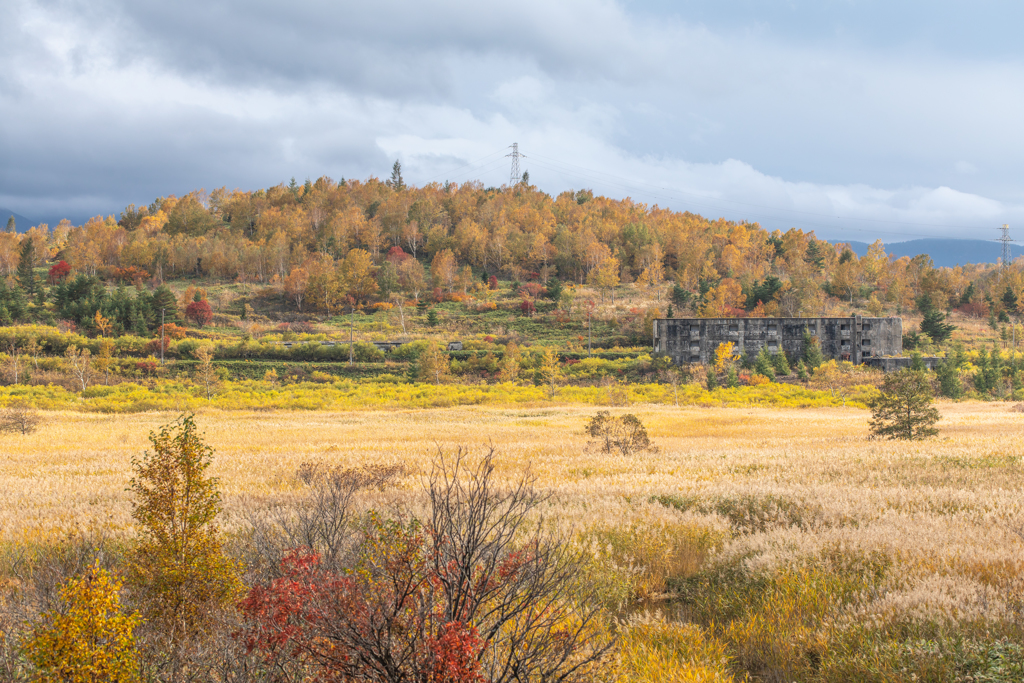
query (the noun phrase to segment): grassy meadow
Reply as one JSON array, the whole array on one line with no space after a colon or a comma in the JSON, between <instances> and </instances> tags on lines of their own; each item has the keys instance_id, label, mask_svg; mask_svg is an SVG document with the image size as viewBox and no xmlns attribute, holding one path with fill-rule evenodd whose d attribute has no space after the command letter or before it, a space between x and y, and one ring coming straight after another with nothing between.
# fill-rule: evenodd
<instances>
[{"instance_id":1,"label":"grassy meadow","mask_svg":"<svg viewBox=\"0 0 1024 683\"><path fill-rule=\"evenodd\" d=\"M583 426L597 408L590 406L463 407L443 409L292 412L200 411L196 419L216 455L210 472L219 479L224 505L222 528L235 543L244 543L249 516L256 510L291 503L302 486L296 474L300 464L318 461L348 467L382 463L402 465L404 474L389 489L364 494L366 507L383 497L416 508L423 500L422 479L435 452L463 446L480 455L493 444L499 476L512 481L527 469L550 496L542 508L543 519L587 548L592 561L586 568L623 640L614 677L620 681L1009 681L1024 678L1021 623L1024 553L1024 466L1019 439L1024 415L1004 403L941 403L940 437L922 443L868 440L868 411L857 408L682 407L648 404L610 410L639 416L658 450L625 456L607 454L588 444ZM0 463L0 533L5 581L15 582L18 550L78 532L130 536L129 462L148 448L147 435L176 416L166 412L107 414L54 411L35 434L5 436Z\"/></svg>"}]
</instances>

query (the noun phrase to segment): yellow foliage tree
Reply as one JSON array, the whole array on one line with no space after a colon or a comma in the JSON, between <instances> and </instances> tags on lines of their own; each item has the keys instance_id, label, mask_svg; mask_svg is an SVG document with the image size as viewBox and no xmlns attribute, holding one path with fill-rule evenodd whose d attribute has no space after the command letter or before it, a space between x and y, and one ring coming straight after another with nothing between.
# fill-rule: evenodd
<instances>
[{"instance_id":1,"label":"yellow foliage tree","mask_svg":"<svg viewBox=\"0 0 1024 683\"><path fill-rule=\"evenodd\" d=\"M606 291L611 292L613 303L614 301L614 287L619 284L620 280L619 272L620 268L618 259L608 256L601 261L596 267L591 270L587 277L587 282L601 290L603 298Z\"/></svg>"},{"instance_id":2,"label":"yellow foliage tree","mask_svg":"<svg viewBox=\"0 0 1024 683\"><path fill-rule=\"evenodd\" d=\"M417 379L422 382L441 384L450 380L450 359L447 353L441 349L438 345L431 343L421 353L419 359L419 369Z\"/></svg>"},{"instance_id":3,"label":"yellow foliage tree","mask_svg":"<svg viewBox=\"0 0 1024 683\"><path fill-rule=\"evenodd\" d=\"M718 345L715 351L715 358L714 365L715 371L720 373L725 372L732 360L732 356L735 346L735 342L726 342Z\"/></svg>"},{"instance_id":4,"label":"yellow foliage tree","mask_svg":"<svg viewBox=\"0 0 1024 683\"><path fill-rule=\"evenodd\" d=\"M52 611L45 613L25 644L25 654L37 670L37 681L44 683L132 683L139 680L138 654L133 632L140 619L137 615L127 615L122 612L119 597L120 583L96 562L86 576L71 578L59 590L59 606Z\"/></svg>"},{"instance_id":5,"label":"yellow foliage tree","mask_svg":"<svg viewBox=\"0 0 1024 683\"><path fill-rule=\"evenodd\" d=\"M216 612L235 603L241 590L238 568L224 553L215 519L221 508L217 481L205 475L214 451L199 438L193 416L184 416L149 437L154 451L131 461L134 475L129 487L135 497L132 514L139 527L139 538L131 554L127 577L138 598L143 616L160 629L160 633L176 644L206 630Z\"/></svg>"},{"instance_id":6,"label":"yellow foliage tree","mask_svg":"<svg viewBox=\"0 0 1024 683\"><path fill-rule=\"evenodd\" d=\"M509 342L500 363L500 381L514 384L517 381L521 364L521 355L517 345L513 342Z\"/></svg>"}]
</instances>

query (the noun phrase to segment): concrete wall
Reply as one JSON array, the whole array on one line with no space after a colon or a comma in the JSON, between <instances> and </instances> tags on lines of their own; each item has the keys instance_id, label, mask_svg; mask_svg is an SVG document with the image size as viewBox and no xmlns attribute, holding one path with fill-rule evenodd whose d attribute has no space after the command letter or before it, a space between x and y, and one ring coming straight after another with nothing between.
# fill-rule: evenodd
<instances>
[{"instance_id":1,"label":"concrete wall","mask_svg":"<svg viewBox=\"0 0 1024 683\"><path fill-rule=\"evenodd\" d=\"M857 316L846 318L684 318L658 319L654 321L653 343L655 355L669 355L676 364L713 362L714 352L721 343L732 342L736 345L734 353L738 356L747 355L756 356L765 345L772 354L783 350L791 359L803 353L803 337L805 329L818 339L823 354L827 359L846 360L859 364L868 358L883 356L899 356L902 352L902 322L900 318L864 318Z\"/></svg>"}]
</instances>

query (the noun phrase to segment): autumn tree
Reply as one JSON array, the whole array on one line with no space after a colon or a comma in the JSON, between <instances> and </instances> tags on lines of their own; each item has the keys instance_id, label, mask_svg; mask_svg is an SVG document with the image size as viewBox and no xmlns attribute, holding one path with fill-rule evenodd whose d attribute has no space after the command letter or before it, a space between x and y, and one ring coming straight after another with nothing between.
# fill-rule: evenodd
<instances>
[{"instance_id":1,"label":"autumn tree","mask_svg":"<svg viewBox=\"0 0 1024 683\"><path fill-rule=\"evenodd\" d=\"M635 415L627 414L617 417L613 416L607 411L600 411L588 421L585 432L599 444L602 452L609 453L617 451L623 456L627 456L639 451L650 450L657 450L650 440L644 425Z\"/></svg>"},{"instance_id":2,"label":"autumn tree","mask_svg":"<svg viewBox=\"0 0 1024 683\"><path fill-rule=\"evenodd\" d=\"M417 381L439 384L449 381L451 377L450 360L448 353L435 343L429 343L419 355Z\"/></svg>"},{"instance_id":3,"label":"autumn tree","mask_svg":"<svg viewBox=\"0 0 1024 683\"><path fill-rule=\"evenodd\" d=\"M213 318L212 308L206 299L201 299L203 300L190 302L185 308L185 317L196 325L201 328L211 322Z\"/></svg>"},{"instance_id":4,"label":"autumn tree","mask_svg":"<svg viewBox=\"0 0 1024 683\"><path fill-rule=\"evenodd\" d=\"M284 279L283 288L285 292L295 303L298 310L302 311L302 304L305 297L309 279L309 273L305 268L297 267L292 269L288 276Z\"/></svg>"},{"instance_id":5,"label":"autumn tree","mask_svg":"<svg viewBox=\"0 0 1024 683\"><path fill-rule=\"evenodd\" d=\"M217 374L216 369L213 365L213 352L209 346L204 345L197 348L194 352L195 357L199 362L196 368L196 378L205 391L208 400L211 400L213 393L217 387L219 378Z\"/></svg>"},{"instance_id":6,"label":"autumn tree","mask_svg":"<svg viewBox=\"0 0 1024 683\"><path fill-rule=\"evenodd\" d=\"M513 342L509 342L506 346L506 348L499 365L499 375L500 381L514 384L518 379L521 363L521 354L517 345Z\"/></svg>"},{"instance_id":7,"label":"autumn tree","mask_svg":"<svg viewBox=\"0 0 1024 683\"><path fill-rule=\"evenodd\" d=\"M361 249L352 249L338 265L338 276L341 283L341 290L349 297L358 303L365 301L379 290L376 280L376 268L369 253Z\"/></svg>"},{"instance_id":8,"label":"autumn tree","mask_svg":"<svg viewBox=\"0 0 1024 683\"><path fill-rule=\"evenodd\" d=\"M57 607L41 615L40 621L32 631L25 645L25 654L36 670L35 680L41 683L134 683L140 680L139 655L133 631L140 622L138 615L123 613L120 602L120 582L96 562L84 576L68 579L59 589Z\"/></svg>"},{"instance_id":9,"label":"autumn tree","mask_svg":"<svg viewBox=\"0 0 1024 683\"><path fill-rule=\"evenodd\" d=\"M940 419L940 415L933 405L933 392L926 372L921 370L906 369L886 375L879 394L869 405L872 411L870 426L872 436L891 439L916 440L936 435L938 431L933 425Z\"/></svg>"},{"instance_id":10,"label":"autumn tree","mask_svg":"<svg viewBox=\"0 0 1024 683\"><path fill-rule=\"evenodd\" d=\"M620 280L619 272L620 268L618 259L609 256L600 261L596 267L591 270L587 277L587 282L601 290L603 301L606 291L611 293L612 301L614 304L614 287L618 285Z\"/></svg>"},{"instance_id":11,"label":"autumn tree","mask_svg":"<svg viewBox=\"0 0 1024 683\"><path fill-rule=\"evenodd\" d=\"M216 518L222 508L216 480L205 474L212 461L213 450L200 439L193 416L187 415L149 435L154 450L132 460L133 476L129 488L133 496L132 516L137 525L138 538L131 552L127 576L143 617L174 649L209 629L218 611L232 605L240 590L238 567L224 554Z\"/></svg>"}]
</instances>

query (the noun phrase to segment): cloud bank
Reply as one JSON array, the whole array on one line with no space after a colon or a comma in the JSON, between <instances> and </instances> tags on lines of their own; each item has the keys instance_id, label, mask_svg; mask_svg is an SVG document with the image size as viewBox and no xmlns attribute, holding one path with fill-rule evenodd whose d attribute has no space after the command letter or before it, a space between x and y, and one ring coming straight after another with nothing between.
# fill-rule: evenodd
<instances>
[{"instance_id":1,"label":"cloud bank","mask_svg":"<svg viewBox=\"0 0 1024 683\"><path fill-rule=\"evenodd\" d=\"M922 236L995 237L1000 223L1021 224L1024 214L1023 174L1013 160L1024 151L1024 65L1014 52L993 50L975 29L987 16L938 18L934 3L907 3L917 11L895 15L882 3L640 3L524 0L506 4L459 2L303 3L297 7L262 1L12 0L0 7L0 24L12 28L0 60L0 204L38 219L82 218L200 187L261 187L296 178L384 176L398 157L410 182L479 179L492 186L509 181L508 144L518 141L533 183L551 193L582 187L676 209L761 222L765 227L814 229L824 237L894 241Z\"/></svg>"}]
</instances>

